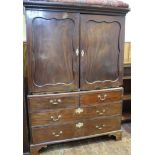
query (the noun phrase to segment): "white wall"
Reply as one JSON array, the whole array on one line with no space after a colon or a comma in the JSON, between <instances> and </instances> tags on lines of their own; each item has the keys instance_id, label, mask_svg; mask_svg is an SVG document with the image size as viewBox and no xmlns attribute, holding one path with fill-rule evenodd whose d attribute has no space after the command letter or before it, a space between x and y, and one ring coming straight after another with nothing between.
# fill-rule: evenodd
<instances>
[{"instance_id":1,"label":"white wall","mask_svg":"<svg viewBox=\"0 0 155 155\"><path fill-rule=\"evenodd\" d=\"M131 8L131 11L127 13L126 17L125 30L125 41L128 42L132 42L132 37L131 28L133 23L132 22L132 17L131 19L132 15L132 11L131 0L122 0L127 3L128 3L130 8Z\"/></svg>"},{"instance_id":2,"label":"white wall","mask_svg":"<svg viewBox=\"0 0 155 155\"><path fill-rule=\"evenodd\" d=\"M26 23L24 13L23 16L23 41L26 41Z\"/></svg>"}]
</instances>

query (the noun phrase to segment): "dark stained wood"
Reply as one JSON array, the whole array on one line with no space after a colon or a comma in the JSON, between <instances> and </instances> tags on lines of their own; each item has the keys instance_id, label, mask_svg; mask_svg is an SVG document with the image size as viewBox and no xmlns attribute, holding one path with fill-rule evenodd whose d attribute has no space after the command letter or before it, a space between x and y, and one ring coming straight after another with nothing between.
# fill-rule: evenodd
<instances>
[{"instance_id":1,"label":"dark stained wood","mask_svg":"<svg viewBox=\"0 0 155 155\"><path fill-rule=\"evenodd\" d=\"M131 79L124 79L123 81L124 95L128 95L131 94Z\"/></svg>"},{"instance_id":2,"label":"dark stained wood","mask_svg":"<svg viewBox=\"0 0 155 155\"><path fill-rule=\"evenodd\" d=\"M131 121L131 112L125 112L123 113L122 114L122 122Z\"/></svg>"},{"instance_id":3,"label":"dark stained wood","mask_svg":"<svg viewBox=\"0 0 155 155\"><path fill-rule=\"evenodd\" d=\"M131 77L131 64L124 64L124 77L129 76Z\"/></svg>"},{"instance_id":4,"label":"dark stained wood","mask_svg":"<svg viewBox=\"0 0 155 155\"><path fill-rule=\"evenodd\" d=\"M123 100L122 111L122 122L130 122L131 120L131 99L127 100Z\"/></svg>"},{"instance_id":5,"label":"dark stained wood","mask_svg":"<svg viewBox=\"0 0 155 155\"><path fill-rule=\"evenodd\" d=\"M27 100L28 102L29 122L31 134L30 135L30 151L32 155L38 154L39 150L46 145L98 136L106 134L112 134L116 135L116 139L121 139L121 109L122 93L123 89L119 87L122 85L123 67L123 59L124 27L125 15L130 9L111 7L105 7L92 5L90 6L81 4L79 5L72 4L68 5L64 3L57 3L38 1L24 1L24 6L26 7L27 41L27 54L28 86ZM79 107L80 109L76 115L75 112ZM57 120L51 123L50 119ZM59 118L59 114L64 117ZM84 112L80 112L82 108Z\"/></svg>"},{"instance_id":6,"label":"dark stained wood","mask_svg":"<svg viewBox=\"0 0 155 155\"><path fill-rule=\"evenodd\" d=\"M77 147L82 146L81 149L83 149L79 152L78 153L83 155L85 152L85 154L92 153L95 148L95 153L102 154L106 147L110 146L109 147L109 149L111 149L111 145L108 144L110 139L111 139L111 135L116 136L116 134L121 131L116 131L111 134L110 136L110 133L108 137L108 135L100 136L92 138L80 140L73 141L65 143L66 144L62 143L61 145L59 144L51 145L46 149L48 149L48 153L57 154L62 153L62 149L63 150L67 149L68 151L66 152L72 155L78 151L80 150L77 150ZM131 134L131 123L123 123L122 126L123 132L127 132L127 133ZM113 142L112 143L117 146L115 146L115 150L117 150L117 147L121 144ZM126 146L125 148L123 144L122 146L122 149L126 150ZM128 134L124 137L128 139ZM89 151L88 150L92 148L94 149ZM36 146L37 149L37 147L38 146L34 145L31 147ZM111 153L111 150L109 150L109 153ZM101 149L101 147L105 148L103 149ZM41 149L42 151L44 150L42 149ZM109 141L106 141L107 140ZM102 143L102 146L101 145Z\"/></svg>"},{"instance_id":7,"label":"dark stained wood","mask_svg":"<svg viewBox=\"0 0 155 155\"><path fill-rule=\"evenodd\" d=\"M123 69L123 54L124 42L123 44L124 36L124 18L122 17L112 17L100 15L81 15L81 51L84 51L84 55L81 54L81 81L80 86L82 90L103 89L101 88L117 87L121 85L122 85Z\"/></svg>"},{"instance_id":8,"label":"dark stained wood","mask_svg":"<svg viewBox=\"0 0 155 155\"><path fill-rule=\"evenodd\" d=\"M26 57L27 48L26 50L26 44L24 41L23 46L23 63L24 61L23 70L23 152L25 155L29 153L29 148L30 150L29 144L30 146L29 138L29 134L28 121L28 117L27 112L28 114L27 107L27 102L26 98L27 92L27 72Z\"/></svg>"},{"instance_id":9,"label":"dark stained wood","mask_svg":"<svg viewBox=\"0 0 155 155\"><path fill-rule=\"evenodd\" d=\"M29 135L28 120L27 111L26 104L25 93L23 97L24 98L23 105L23 153L28 153L29 151L29 143L30 145L29 140Z\"/></svg>"},{"instance_id":10,"label":"dark stained wood","mask_svg":"<svg viewBox=\"0 0 155 155\"><path fill-rule=\"evenodd\" d=\"M46 148L47 146L48 145L44 145L32 146L31 144L30 149L30 155L38 155L38 154L42 148Z\"/></svg>"},{"instance_id":11,"label":"dark stained wood","mask_svg":"<svg viewBox=\"0 0 155 155\"><path fill-rule=\"evenodd\" d=\"M73 4L68 4L61 2L53 2L47 1L49 2L43 1L34 1L24 0L24 3L23 3L26 8L27 9L31 9L31 10L35 9L50 10L57 10L71 12L75 12L91 14L101 14L115 16L125 16L127 12L128 12L131 10L128 8L115 7L111 7L105 6L97 5L81 4L83 3L78 4L72 3Z\"/></svg>"},{"instance_id":12,"label":"dark stained wood","mask_svg":"<svg viewBox=\"0 0 155 155\"><path fill-rule=\"evenodd\" d=\"M78 65L79 60L76 54L76 49L79 49L79 15L75 13L60 13L50 12L34 11L26 10L27 20L27 27L28 49L28 60L29 68L28 72L29 86L29 93L44 92L57 92L74 91L78 90L79 77L78 74L79 70L78 69L79 63Z\"/></svg>"},{"instance_id":13,"label":"dark stained wood","mask_svg":"<svg viewBox=\"0 0 155 155\"><path fill-rule=\"evenodd\" d=\"M124 77L130 77L128 78L123 78L124 96L123 94L123 106L122 113L123 111L122 116L122 122L131 121L131 64L125 64L124 67Z\"/></svg>"},{"instance_id":14,"label":"dark stained wood","mask_svg":"<svg viewBox=\"0 0 155 155\"><path fill-rule=\"evenodd\" d=\"M63 108L74 107L76 108L77 106L78 108L79 98L77 93L72 94L70 93L66 93L64 94L60 94L44 95L29 95L28 100L29 100L28 104L29 102L29 112L33 112L43 110L51 110Z\"/></svg>"},{"instance_id":15,"label":"dark stained wood","mask_svg":"<svg viewBox=\"0 0 155 155\"><path fill-rule=\"evenodd\" d=\"M131 100L131 94L127 94L129 95L124 95L123 98L123 100Z\"/></svg>"},{"instance_id":16,"label":"dark stained wood","mask_svg":"<svg viewBox=\"0 0 155 155\"><path fill-rule=\"evenodd\" d=\"M100 104L108 102L110 102L122 100L123 94L123 89L121 88L113 90L111 90L111 89L95 91L87 93L80 94L80 104L83 106L93 105Z\"/></svg>"},{"instance_id":17,"label":"dark stained wood","mask_svg":"<svg viewBox=\"0 0 155 155\"><path fill-rule=\"evenodd\" d=\"M51 141L53 142L56 141L71 138L80 137L97 134L118 130L120 129L120 127L121 117L110 117L106 118L99 118L90 120L86 120L76 121L73 123L69 123L62 125L44 126L45 127L36 128L32 128L32 135L33 139L32 140L34 144L37 143L41 143Z\"/></svg>"},{"instance_id":18,"label":"dark stained wood","mask_svg":"<svg viewBox=\"0 0 155 155\"><path fill-rule=\"evenodd\" d=\"M108 102L118 101L122 100L123 90L122 88L118 88L114 89L99 90L91 91L85 91L77 93L68 93L45 95L30 95L28 96L29 104L29 111L32 112L43 110L49 110L63 108L74 107L78 107L79 103L79 95L80 97L80 105L83 106L100 104ZM106 95L105 99L103 101L104 95Z\"/></svg>"},{"instance_id":19,"label":"dark stained wood","mask_svg":"<svg viewBox=\"0 0 155 155\"><path fill-rule=\"evenodd\" d=\"M118 141L122 139L122 131L118 131L118 132L112 134L115 136L117 142Z\"/></svg>"},{"instance_id":20,"label":"dark stained wood","mask_svg":"<svg viewBox=\"0 0 155 155\"><path fill-rule=\"evenodd\" d=\"M121 115L122 111L122 104L120 103L112 103L110 104L106 104L94 106L77 108L75 109L67 109L54 110L46 112L31 113L29 116L30 116L30 121L32 126L50 125L61 124L67 122L75 121L76 120L89 119L102 116L108 116Z\"/></svg>"}]
</instances>

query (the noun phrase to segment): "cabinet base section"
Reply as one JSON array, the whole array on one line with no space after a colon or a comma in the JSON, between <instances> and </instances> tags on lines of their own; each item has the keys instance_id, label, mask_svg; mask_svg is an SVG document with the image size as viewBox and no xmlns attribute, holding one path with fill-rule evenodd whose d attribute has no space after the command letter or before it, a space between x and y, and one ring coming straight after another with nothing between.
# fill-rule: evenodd
<instances>
[{"instance_id":1,"label":"cabinet base section","mask_svg":"<svg viewBox=\"0 0 155 155\"><path fill-rule=\"evenodd\" d=\"M30 147L30 155L39 155L39 153L42 149L42 151L48 147L48 145L52 144L56 144L59 143L72 141L85 139L90 138L97 137L101 136L108 135L109 137L114 136L116 140L117 141L122 139L122 131L120 130L116 130L118 131L114 131L100 134L89 136L77 138L67 139L55 142L49 142L38 144L31 144Z\"/></svg>"}]
</instances>

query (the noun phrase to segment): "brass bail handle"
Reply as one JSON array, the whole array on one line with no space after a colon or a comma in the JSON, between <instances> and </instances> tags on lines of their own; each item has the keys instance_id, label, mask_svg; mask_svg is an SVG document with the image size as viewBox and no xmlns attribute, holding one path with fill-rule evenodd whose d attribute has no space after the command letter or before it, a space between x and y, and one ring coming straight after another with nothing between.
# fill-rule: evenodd
<instances>
[{"instance_id":1,"label":"brass bail handle","mask_svg":"<svg viewBox=\"0 0 155 155\"><path fill-rule=\"evenodd\" d=\"M62 102L61 99L53 99L49 100L49 104L50 103L54 105L57 105Z\"/></svg>"},{"instance_id":2,"label":"brass bail handle","mask_svg":"<svg viewBox=\"0 0 155 155\"><path fill-rule=\"evenodd\" d=\"M100 95L98 95L99 100L103 101L107 98L107 94L102 95L104 96Z\"/></svg>"},{"instance_id":3,"label":"brass bail handle","mask_svg":"<svg viewBox=\"0 0 155 155\"><path fill-rule=\"evenodd\" d=\"M51 116L51 119L54 121L58 121L61 117L61 115L58 115L57 118L54 118L54 116Z\"/></svg>"},{"instance_id":4,"label":"brass bail handle","mask_svg":"<svg viewBox=\"0 0 155 155\"><path fill-rule=\"evenodd\" d=\"M53 136L58 137L61 135L62 135L63 132L61 131L58 132L60 133L52 132L52 134Z\"/></svg>"},{"instance_id":5,"label":"brass bail handle","mask_svg":"<svg viewBox=\"0 0 155 155\"><path fill-rule=\"evenodd\" d=\"M107 111L104 109L100 111L98 109L96 112L97 114L102 115Z\"/></svg>"},{"instance_id":6,"label":"brass bail handle","mask_svg":"<svg viewBox=\"0 0 155 155\"><path fill-rule=\"evenodd\" d=\"M97 124L96 128L100 130L104 128L106 125L102 124L104 125L98 126Z\"/></svg>"}]
</instances>

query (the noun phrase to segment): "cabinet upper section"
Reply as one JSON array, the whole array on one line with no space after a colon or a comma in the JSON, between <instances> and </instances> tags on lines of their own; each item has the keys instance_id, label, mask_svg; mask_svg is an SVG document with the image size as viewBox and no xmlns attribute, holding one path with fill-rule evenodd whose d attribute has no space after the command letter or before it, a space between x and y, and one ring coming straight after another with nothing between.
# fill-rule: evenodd
<instances>
[{"instance_id":1,"label":"cabinet upper section","mask_svg":"<svg viewBox=\"0 0 155 155\"><path fill-rule=\"evenodd\" d=\"M48 9L63 10L67 10L76 12L87 13L95 14L100 13L100 14L117 15L124 15L130 10L128 4L118 0L22 0L24 1L24 5L26 8L27 9L33 9L31 8L38 9Z\"/></svg>"},{"instance_id":2,"label":"cabinet upper section","mask_svg":"<svg viewBox=\"0 0 155 155\"><path fill-rule=\"evenodd\" d=\"M99 5L99 2L106 2L104 1L84 1L87 3L72 3L72 1L67 0L59 2L55 1L30 1L24 1L24 5L26 8L26 18L27 40L27 59L28 81L28 87L29 93L69 92L83 90L92 90L122 86L123 64L123 55L124 37L125 15L129 10L125 4L126 3L119 3L123 5L113 5L113 1L107 1L111 5Z\"/></svg>"},{"instance_id":3,"label":"cabinet upper section","mask_svg":"<svg viewBox=\"0 0 155 155\"><path fill-rule=\"evenodd\" d=\"M48 92L68 92L82 90L93 90L119 86L122 84L123 68L123 56L124 34L124 17L118 16L95 15L81 14L77 13L57 12L28 10L26 11L27 23L27 50L28 76L29 92L33 93Z\"/></svg>"}]
</instances>

